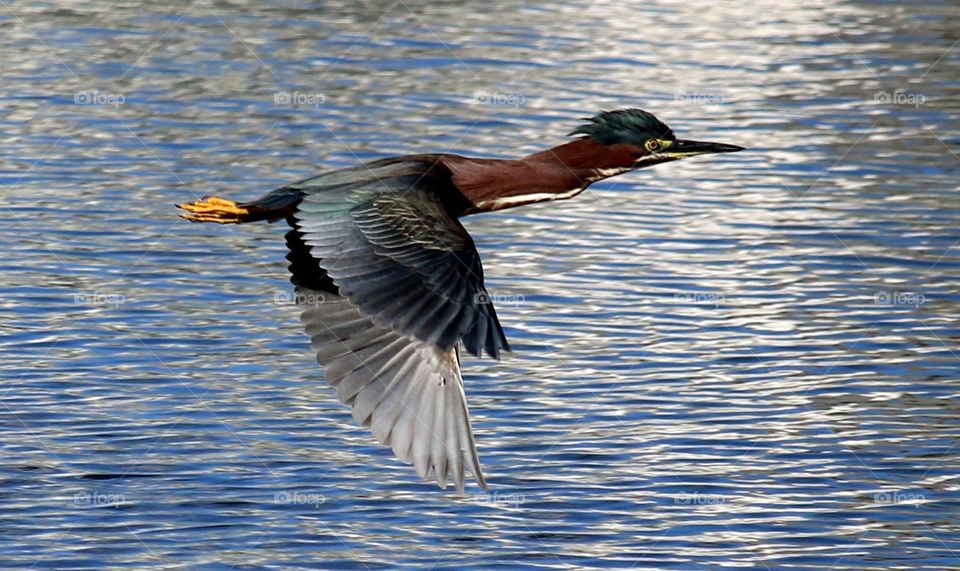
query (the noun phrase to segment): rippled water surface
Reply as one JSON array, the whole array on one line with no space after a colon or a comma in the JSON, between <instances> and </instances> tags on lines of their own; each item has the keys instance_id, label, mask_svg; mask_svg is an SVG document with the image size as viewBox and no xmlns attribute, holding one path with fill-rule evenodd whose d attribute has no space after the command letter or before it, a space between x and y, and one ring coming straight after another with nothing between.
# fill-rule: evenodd
<instances>
[{"instance_id":1,"label":"rippled water surface","mask_svg":"<svg viewBox=\"0 0 960 571\"><path fill-rule=\"evenodd\" d=\"M0 568L50 569L538 568L709 569L960 569L960 244L960 45L957 3L771 2L484 3L404 1L353 3L5 3L0 6L0 183L4 221L0 226ZM173 204L214 192L243 200L319 170L402 153L441 152L510 157L558 144L585 114L626 105L651 109L683 136L745 145L751 152L668 164L600 183L576 200L472 217L465 221L484 259L487 281L515 351L501 361L467 360L466 388L491 493L439 491L379 447L326 387L290 302L281 225L195 226L177 218Z\"/></svg>"}]
</instances>

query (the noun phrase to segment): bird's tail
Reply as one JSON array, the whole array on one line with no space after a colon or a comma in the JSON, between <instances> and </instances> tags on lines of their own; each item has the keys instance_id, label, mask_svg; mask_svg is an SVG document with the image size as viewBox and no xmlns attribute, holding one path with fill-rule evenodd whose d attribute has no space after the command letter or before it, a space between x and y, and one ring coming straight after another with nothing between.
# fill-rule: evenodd
<instances>
[{"instance_id":1,"label":"bird's tail","mask_svg":"<svg viewBox=\"0 0 960 571\"><path fill-rule=\"evenodd\" d=\"M187 212L180 216L193 222L213 222L223 224L231 224L251 222L262 220L274 221L286 218L294 213L296 207L303 198L303 193L299 190L285 187L273 191L254 201L240 203L214 196L207 196L197 201L176 205Z\"/></svg>"}]
</instances>

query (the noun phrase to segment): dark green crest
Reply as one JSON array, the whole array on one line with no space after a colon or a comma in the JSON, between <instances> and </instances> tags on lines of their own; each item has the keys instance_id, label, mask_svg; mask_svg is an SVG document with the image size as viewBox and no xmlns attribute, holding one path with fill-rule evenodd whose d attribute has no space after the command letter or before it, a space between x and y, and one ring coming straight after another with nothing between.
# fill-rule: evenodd
<instances>
[{"instance_id":1,"label":"dark green crest","mask_svg":"<svg viewBox=\"0 0 960 571\"><path fill-rule=\"evenodd\" d=\"M604 145L627 144L638 146L643 146L646 141L652 138L670 140L674 140L675 136L670 128L653 115L640 109L623 109L611 111L604 111L589 119L585 119L587 122L573 131L570 135L585 135Z\"/></svg>"}]
</instances>

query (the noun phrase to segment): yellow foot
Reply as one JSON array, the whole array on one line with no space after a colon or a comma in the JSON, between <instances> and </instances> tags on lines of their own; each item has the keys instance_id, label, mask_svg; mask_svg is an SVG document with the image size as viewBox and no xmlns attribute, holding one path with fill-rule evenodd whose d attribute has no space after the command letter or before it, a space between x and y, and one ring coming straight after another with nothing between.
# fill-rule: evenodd
<instances>
[{"instance_id":1,"label":"yellow foot","mask_svg":"<svg viewBox=\"0 0 960 571\"><path fill-rule=\"evenodd\" d=\"M239 207L236 202L209 195L198 201L180 204L176 206L188 212L179 216L194 222L214 222L222 224L237 223L243 222L246 216L250 214L249 210Z\"/></svg>"}]
</instances>

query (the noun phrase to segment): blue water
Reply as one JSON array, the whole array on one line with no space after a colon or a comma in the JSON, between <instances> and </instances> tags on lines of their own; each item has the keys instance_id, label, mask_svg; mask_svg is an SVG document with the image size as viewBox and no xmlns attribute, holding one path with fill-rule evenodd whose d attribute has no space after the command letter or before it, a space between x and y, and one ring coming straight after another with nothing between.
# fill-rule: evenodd
<instances>
[{"instance_id":1,"label":"blue water","mask_svg":"<svg viewBox=\"0 0 960 571\"><path fill-rule=\"evenodd\" d=\"M0 569L580 569L960 569L960 182L960 14L953 3L802 2L441 3L406 1L354 3L10 3L0 6L0 180L4 221L0 226ZM653 110L681 136L741 144L751 152L678 162L599 183L576 200L472 217L465 221L483 256L487 282L515 351L499 362L469 359L463 366L480 453L492 489L459 496L421 481L354 422L322 380L290 300L281 225L195 226L179 219L173 204L213 193L243 200L324 169L395 154L446 151L479 156L515 156L560 143L583 115L625 105Z\"/></svg>"}]
</instances>

